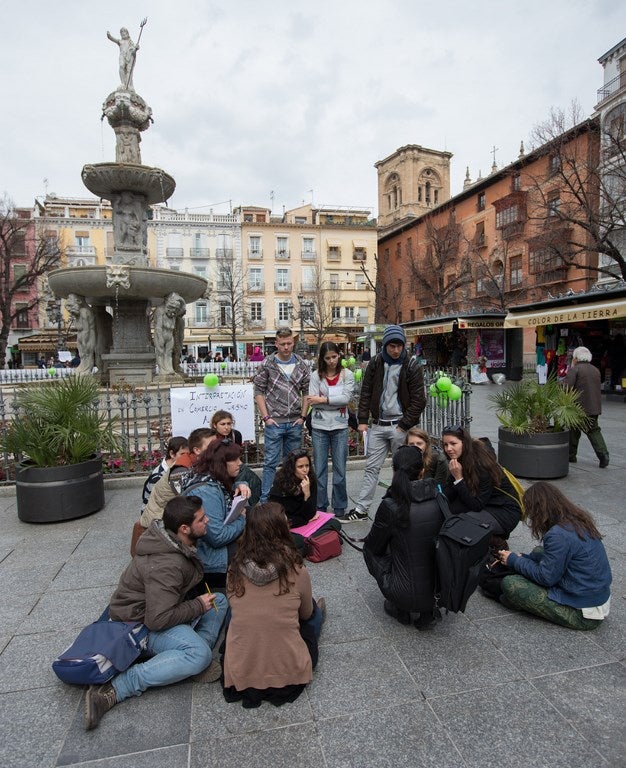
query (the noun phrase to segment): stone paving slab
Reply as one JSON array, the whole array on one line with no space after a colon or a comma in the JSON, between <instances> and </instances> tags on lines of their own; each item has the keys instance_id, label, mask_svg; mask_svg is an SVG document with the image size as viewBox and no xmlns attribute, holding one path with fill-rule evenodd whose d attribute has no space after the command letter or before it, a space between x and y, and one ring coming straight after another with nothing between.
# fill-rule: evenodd
<instances>
[{"instance_id":1,"label":"stone paving slab","mask_svg":"<svg viewBox=\"0 0 626 768\"><path fill-rule=\"evenodd\" d=\"M578 460L567 477L554 482L570 497L593 512L603 534L614 575L611 616L594 632L573 632L524 615L515 614L477 593L471 598L465 614L447 615L428 633L402 626L383 613L383 599L360 554L345 544L340 558L309 566L315 594L327 597L327 621L321 637L319 665L313 682L295 703L278 708L266 704L252 711L224 701L219 686L187 682L147 692L114 708L94 733L83 729L84 689L61 684L49 666L82 626L98 617L129 558L130 531L139 507L142 480L107 483L105 508L95 515L61 524L27 525L17 519L14 495L5 490L0 495L0 581L4 586L0 609L0 766L10 768L88 768L182 768L278 766L327 768L409 766L498 768L623 766L625 753L626 643L626 406L608 402L600 422L612 455L609 469L600 470L587 439L582 437ZM497 440L497 422L486 404L492 386L474 387L472 433ZM535 546L526 527L520 525L509 541L518 552ZM348 493L355 500L362 477L362 467L348 470ZM351 536L363 536L370 527L366 521L345 528ZM372 517L385 490L379 487L370 511ZM386 465L380 477L389 482L392 470Z\"/></svg>"}]
</instances>

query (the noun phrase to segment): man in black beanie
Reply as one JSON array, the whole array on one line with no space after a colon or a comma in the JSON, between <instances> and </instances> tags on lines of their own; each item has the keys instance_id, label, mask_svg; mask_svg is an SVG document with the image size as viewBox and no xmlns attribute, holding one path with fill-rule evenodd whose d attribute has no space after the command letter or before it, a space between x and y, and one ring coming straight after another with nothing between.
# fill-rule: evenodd
<instances>
[{"instance_id":1,"label":"man in black beanie","mask_svg":"<svg viewBox=\"0 0 626 768\"><path fill-rule=\"evenodd\" d=\"M381 351L369 364L365 370L358 407L359 432L369 432L367 447L367 460L359 497L354 508L338 518L343 524L368 519L368 510L375 492L380 470L389 451L393 452L404 442L407 430L417 424L426 404L422 368L410 359L406 351L406 337L403 329L397 325L389 325L384 332ZM372 421L371 428L367 427L371 413Z\"/></svg>"}]
</instances>

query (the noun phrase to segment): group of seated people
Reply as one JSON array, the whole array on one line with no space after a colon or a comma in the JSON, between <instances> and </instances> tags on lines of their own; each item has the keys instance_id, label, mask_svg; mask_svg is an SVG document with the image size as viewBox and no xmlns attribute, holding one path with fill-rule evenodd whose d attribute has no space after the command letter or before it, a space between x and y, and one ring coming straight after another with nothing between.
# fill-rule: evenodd
<instances>
[{"instance_id":1,"label":"group of seated people","mask_svg":"<svg viewBox=\"0 0 626 768\"><path fill-rule=\"evenodd\" d=\"M242 448L229 413L217 412L209 429L195 430L188 438L172 438L163 462L145 483L141 522L146 529L136 542L136 554L123 574L109 606L113 620L142 621L149 628L148 659L129 668L104 686L90 687L85 700L86 728L95 728L108 710L124 699L189 677L206 682L221 679L225 699L255 708L265 701L278 705L295 700L310 681L318 658L318 641L325 614L324 598L313 599L310 576L303 562L303 542L290 530L317 518L317 484L310 456L303 448L290 453L279 468L267 502L257 503L260 484L253 490L249 481L254 473L241 462ZM491 525L495 557L511 571L502 581L502 604L509 608L526 611L567 627L586 630L597 628L609 610L611 571L601 537L590 515L569 501L553 484L537 482L524 493L523 504L527 525L543 545L527 555L509 551L507 539L522 517L519 499L489 444L472 438L465 427L448 427L442 433L443 455L432 445L428 433L416 428L407 431L406 442L392 455L393 477L362 546L365 562L384 596L384 611L403 624L412 624L422 631L437 621L435 543L443 521L439 496L443 493L453 514L466 514ZM235 494L250 498L250 506L234 521L224 523ZM227 628L221 665L215 654L222 631ZM180 469L181 475L175 483L170 476ZM341 528L333 519L330 527Z\"/></svg>"}]
</instances>

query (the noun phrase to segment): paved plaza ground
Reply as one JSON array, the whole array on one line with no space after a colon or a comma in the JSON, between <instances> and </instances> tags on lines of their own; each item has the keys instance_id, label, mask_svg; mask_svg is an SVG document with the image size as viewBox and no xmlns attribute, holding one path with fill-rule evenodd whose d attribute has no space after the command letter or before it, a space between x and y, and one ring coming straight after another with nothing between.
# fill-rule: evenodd
<instances>
[{"instance_id":1,"label":"paved plaza ground","mask_svg":"<svg viewBox=\"0 0 626 768\"><path fill-rule=\"evenodd\" d=\"M127 563L131 527L139 512L140 481L109 481L104 510L87 518L59 524L36 526L18 522L13 491L0 495L0 581L3 591L0 612L0 762L2 768L77 766L96 768L270 767L327 768L410 766L497 768L624 766L626 762L626 562L626 404L609 401L600 422L612 455L609 469L600 470L587 439L582 437L578 462L557 485L572 498L593 512L604 537L614 576L610 617L594 632L575 632L509 611L475 593L464 614L448 615L429 633L400 625L384 614L382 597L357 552L345 546L341 558L309 566L316 594L327 598L327 621L322 630L319 665L313 682L295 703L278 708L265 704L253 711L224 701L219 685L184 682L124 702L107 714L97 730L87 733L82 726L84 689L61 684L50 669L53 658L76 637L78 629L99 616ZM472 434L497 439L497 421L486 400L495 385L474 386ZM532 546L527 528L520 526L510 539L513 549L526 550ZM350 496L356 498L363 471L356 466L348 472ZM369 525L362 523L349 526L351 534L364 535ZM388 466L381 477L391 478Z\"/></svg>"}]
</instances>

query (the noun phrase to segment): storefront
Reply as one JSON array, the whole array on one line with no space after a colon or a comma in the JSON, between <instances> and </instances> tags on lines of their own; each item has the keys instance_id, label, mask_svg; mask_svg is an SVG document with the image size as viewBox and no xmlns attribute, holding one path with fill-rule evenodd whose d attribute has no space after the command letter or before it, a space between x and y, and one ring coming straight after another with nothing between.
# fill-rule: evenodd
<instances>
[{"instance_id":1,"label":"storefront","mask_svg":"<svg viewBox=\"0 0 626 768\"><path fill-rule=\"evenodd\" d=\"M505 321L505 328L522 330L524 334L524 358L526 367L534 367L540 380L553 373L563 376L571 362L571 357L574 347L585 345L591 350L594 364L601 370L604 389L608 391L619 391L626 386L626 367L624 341L626 329L626 288L621 281L617 286L598 287L591 291L564 296L538 303L511 307Z\"/></svg>"}]
</instances>

